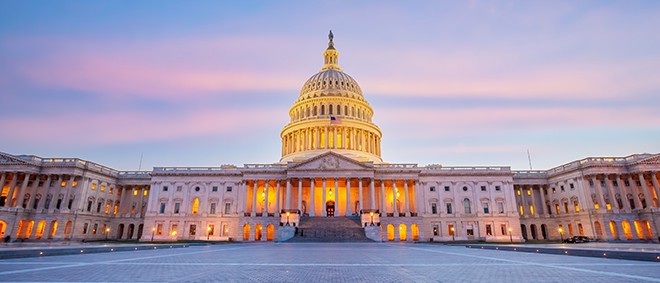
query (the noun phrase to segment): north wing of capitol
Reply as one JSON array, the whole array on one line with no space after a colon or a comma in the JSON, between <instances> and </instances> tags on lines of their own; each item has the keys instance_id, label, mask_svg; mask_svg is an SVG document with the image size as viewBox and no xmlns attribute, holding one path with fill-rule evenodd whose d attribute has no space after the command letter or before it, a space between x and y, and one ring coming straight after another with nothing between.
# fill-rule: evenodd
<instances>
[{"instance_id":1,"label":"north wing of capitol","mask_svg":"<svg viewBox=\"0 0 660 283\"><path fill-rule=\"evenodd\" d=\"M660 154L637 154L621 157L595 157L574 161L548 170L530 171L513 171L508 167L447 167L438 165L392 164L381 159L381 130L372 120L374 113L357 82L338 66L338 51L331 39L323 55L325 63L321 70L306 81L289 112L290 121L281 132L281 158L278 163L212 167L156 167L151 171L120 171L77 158L48 158L0 153L0 183L2 187L0 202L0 234L5 241L88 241L109 239L151 241L195 240L226 241L271 241L365 239L377 241L460 241L472 240L493 241L557 240L577 235L582 235L605 241L657 241L660 222L659 186Z\"/></svg>"}]
</instances>

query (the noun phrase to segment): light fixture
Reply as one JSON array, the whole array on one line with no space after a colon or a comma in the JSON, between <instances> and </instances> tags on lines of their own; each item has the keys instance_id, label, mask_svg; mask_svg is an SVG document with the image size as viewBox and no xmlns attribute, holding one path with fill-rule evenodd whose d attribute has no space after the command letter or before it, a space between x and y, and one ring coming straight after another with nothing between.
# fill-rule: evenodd
<instances>
[{"instance_id":1,"label":"light fixture","mask_svg":"<svg viewBox=\"0 0 660 283\"><path fill-rule=\"evenodd\" d=\"M332 194L332 189L329 189L329 194Z\"/></svg>"}]
</instances>

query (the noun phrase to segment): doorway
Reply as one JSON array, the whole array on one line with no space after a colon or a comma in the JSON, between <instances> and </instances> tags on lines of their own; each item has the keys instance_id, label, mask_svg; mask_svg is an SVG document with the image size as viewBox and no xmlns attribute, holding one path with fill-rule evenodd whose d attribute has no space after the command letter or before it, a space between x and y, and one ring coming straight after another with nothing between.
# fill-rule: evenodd
<instances>
[{"instance_id":1,"label":"doorway","mask_svg":"<svg viewBox=\"0 0 660 283\"><path fill-rule=\"evenodd\" d=\"M333 200L332 202L331 200L326 202L326 215L329 217L333 217L334 215L335 208L335 204Z\"/></svg>"}]
</instances>

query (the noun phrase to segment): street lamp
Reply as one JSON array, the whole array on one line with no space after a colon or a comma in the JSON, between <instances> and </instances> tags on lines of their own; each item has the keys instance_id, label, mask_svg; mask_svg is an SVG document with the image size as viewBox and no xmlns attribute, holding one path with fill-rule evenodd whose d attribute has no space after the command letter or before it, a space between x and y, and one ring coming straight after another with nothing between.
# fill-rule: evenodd
<instances>
[{"instance_id":1,"label":"street lamp","mask_svg":"<svg viewBox=\"0 0 660 283\"><path fill-rule=\"evenodd\" d=\"M287 220L286 226L290 226L289 221L290 212L286 212Z\"/></svg>"},{"instance_id":2,"label":"street lamp","mask_svg":"<svg viewBox=\"0 0 660 283\"><path fill-rule=\"evenodd\" d=\"M562 244L563 242L563 230L561 227L558 229L560 234Z\"/></svg>"},{"instance_id":3,"label":"street lamp","mask_svg":"<svg viewBox=\"0 0 660 283\"><path fill-rule=\"evenodd\" d=\"M176 237L177 233L176 231L173 231L171 234L173 238L173 241L176 241Z\"/></svg>"},{"instance_id":4,"label":"street lamp","mask_svg":"<svg viewBox=\"0 0 660 283\"><path fill-rule=\"evenodd\" d=\"M455 241L455 232L453 231L455 231L454 227L451 228L452 234L452 240Z\"/></svg>"},{"instance_id":5,"label":"street lamp","mask_svg":"<svg viewBox=\"0 0 660 283\"><path fill-rule=\"evenodd\" d=\"M108 238L108 233L109 235L110 228L106 228L106 237L105 241L107 242Z\"/></svg>"},{"instance_id":6,"label":"street lamp","mask_svg":"<svg viewBox=\"0 0 660 283\"><path fill-rule=\"evenodd\" d=\"M151 239L152 243L154 239L154 235L156 228L154 227L152 227L152 237Z\"/></svg>"},{"instance_id":7,"label":"street lamp","mask_svg":"<svg viewBox=\"0 0 660 283\"><path fill-rule=\"evenodd\" d=\"M374 226L373 217L374 213L372 212L370 212L371 222L370 226Z\"/></svg>"},{"instance_id":8,"label":"street lamp","mask_svg":"<svg viewBox=\"0 0 660 283\"><path fill-rule=\"evenodd\" d=\"M210 238L211 227L209 226L207 230L207 242Z\"/></svg>"},{"instance_id":9,"label":"street lamp","mask_svg":"<svg viewBox=\"0 0 660 283\"><path fill-rule=\"evenodd\" d=\"M508 229L510 237L510 241L512 244L512 229L510 228Z\"/></svg>"}]
</instances>

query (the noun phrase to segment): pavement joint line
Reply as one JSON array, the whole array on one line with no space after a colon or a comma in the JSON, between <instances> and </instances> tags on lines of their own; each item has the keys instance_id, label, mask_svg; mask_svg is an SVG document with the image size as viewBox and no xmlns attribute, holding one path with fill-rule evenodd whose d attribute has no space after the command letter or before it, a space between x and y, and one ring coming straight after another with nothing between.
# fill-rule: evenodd
<instances>
[{"instance_id":1,"label":"pavement joint line","mask_svg":"<svg viewBox=\"0 0 660 283\"><path fill-rule=\"evenodd\" d=\"M656 278L634 275L618 273L602 271L591 270L558 265L552 264L536 263L505 259L483 256L463 254L459 253L451 252L447 252L423 248L412 247L411 249L421 250L425 251L448 254L469 257L501 261L521 264L538 266L552 268L563 269L568 270L585 272L606 275L629 278L633 279L649 281L654 282L660 282L660 278Z\"/></svg>"},{"instance_id":2,"label":"pavement joint line","mask_svg":"<svg viewBox=\"0 0 660 283\"><path fill-rule=\"evenodd\" d=\"M182 263L178 262L168 263L149 263L145 262L135 263L107 263L103 262L102 264L125 265L151 265L162 266L167 265L186 266L326 266L365 267L372 266L376 267L387 266L400 266L423 267L457 266L464 266L468 263L433 264L398 263ZM529 265L529 263L497 263L479 264L469 263L470 266L516 266ZM582 266L622 266L619 264L579 264ZM653 264L628 264L624 266L656 266ZM37 263L40 264L58 264L56 263ZM23 263L13 263L16 264L25 264ZM560 264L563 265L570 265L568 264Z\"/></svg>"},{"instance_id":3,"label":"pavement joint line","mask_svg":"<svg viewBox=\"0 0 660 283\"><path fill-rule=\"evenodd\" d=\"M247 247L235 247L237 248L218 249L214 249L196 252L180 253L164 255L124 259L97 262L83 263L47 267L27 269L20 270L8 271L0 272L0 275L4 275L37 271L49 270L54 269L64 268L85 266L101 264L113 264L120 263L126 261L150 259L168 257L176 256L181 255L188 255L206 253L227 250L241 249ZM158 251L163 251L168 249L162 249ZM147 251L152 251L150 250L144 250Z\"/></svg>"}]
</instances>

